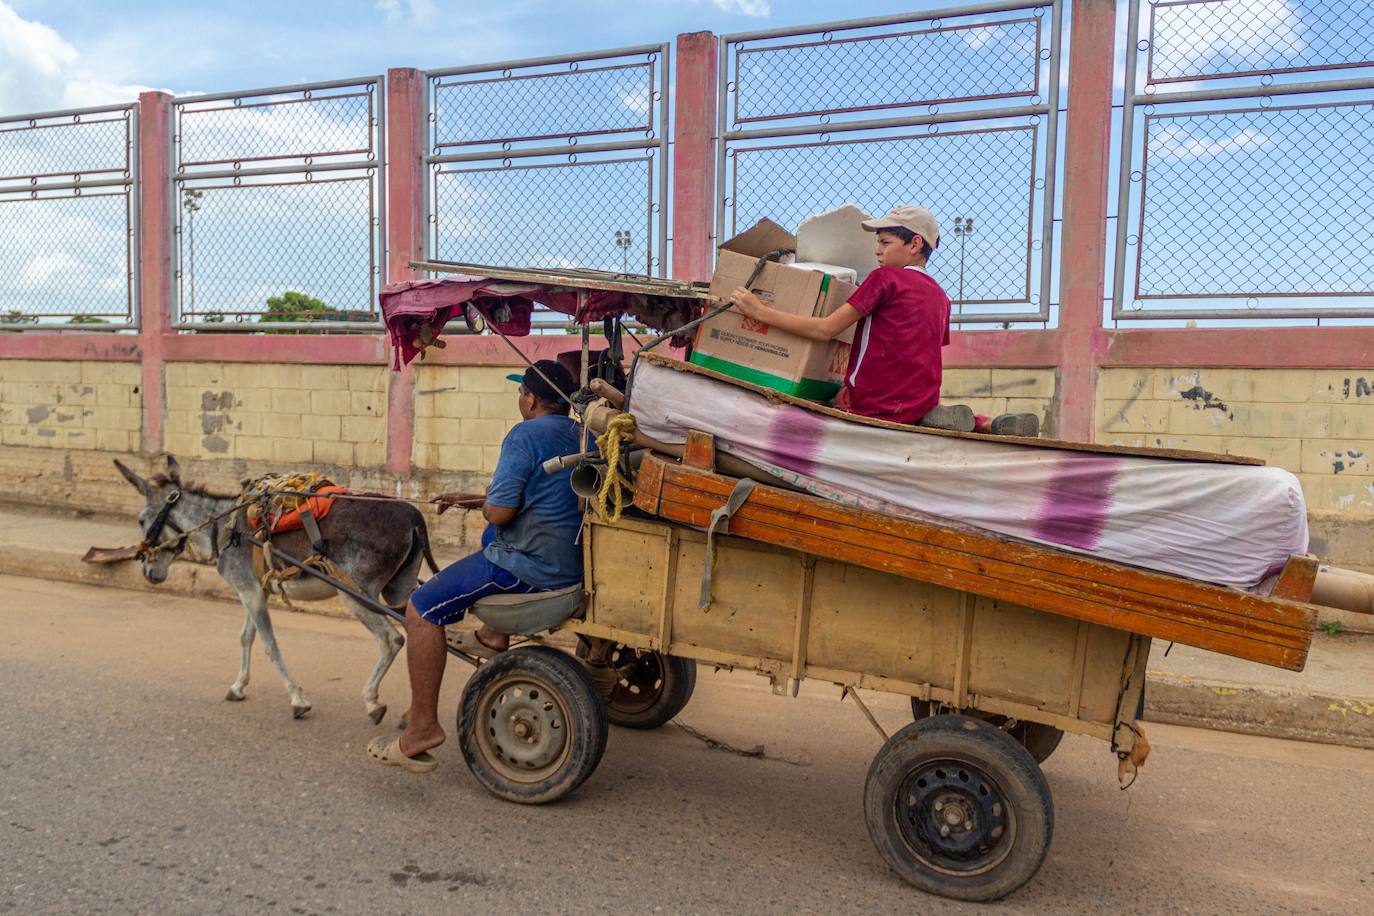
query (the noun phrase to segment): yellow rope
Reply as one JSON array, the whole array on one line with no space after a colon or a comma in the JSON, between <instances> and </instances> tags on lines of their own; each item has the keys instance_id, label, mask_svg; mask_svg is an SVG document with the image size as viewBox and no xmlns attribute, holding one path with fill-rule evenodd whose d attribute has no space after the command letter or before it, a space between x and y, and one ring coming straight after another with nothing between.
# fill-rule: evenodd
<instances>
[{"instance_id":1,"label":"yellow rope","mask_svg":"<svg viewBox=\"0 0 1374 916\"><path fill-rule=\"evenodd\" d=\"M636 430L634 416L628 413L620 413L610 420L605 431L597 438L596 443L606 463L606 470L596 500L596 509L601 518L613 524L619 521L624 509L626 492L630 483L622 474L620 469L622 449L624 444L633 440ZM613 511L608 505L614 502Z\"/></svg>"}]
</instances>

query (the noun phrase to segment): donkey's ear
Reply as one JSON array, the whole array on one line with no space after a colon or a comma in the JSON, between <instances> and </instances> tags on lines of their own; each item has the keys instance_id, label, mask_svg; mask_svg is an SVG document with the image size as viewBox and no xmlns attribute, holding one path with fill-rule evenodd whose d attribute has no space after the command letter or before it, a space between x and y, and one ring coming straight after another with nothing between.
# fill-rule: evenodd
<instances>
[{"instance_id":1,"label":"donkey's ear","mask_svg":"<svg viewBox=\"0 0 1374 916\"><path fill-rule=\"evenodd\" d=\"M133 486L146 496L151 494L155 489L152 484L138 475L118 460L114 460L113 463L122 476Z\"/></svg>"},{"instance_id":2,"label":"donkey's ear","mask_svg":"<svg viewBox=\"0 0 1374 916\"><path fill-rule=\"evenodd\" d=\"M179 464L173 455L168 454L167 459L167 475L170 481L181 484L180 468Z\"/></svg>"}]
</instances>

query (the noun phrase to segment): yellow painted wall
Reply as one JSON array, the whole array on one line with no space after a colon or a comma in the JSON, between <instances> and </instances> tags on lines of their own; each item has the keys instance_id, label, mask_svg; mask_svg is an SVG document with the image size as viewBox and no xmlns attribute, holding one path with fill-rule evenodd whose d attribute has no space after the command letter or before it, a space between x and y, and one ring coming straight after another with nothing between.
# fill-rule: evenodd
<instances>
[{"instance_id":1,"label":"yellow painted wall","mask_svg":"<svg viewBox=\"0 0 1374 916\"><path fill-rule=\"evenodd\" d=\"M413 461L417 468L490 473L494 471L504 436L519 421L517 385L505 377L518 370L496 367L420 366L415 375L415 425Z\"/></svg>"},{"instance_id":2,"label":"yellow painted wall","mask_svg":"<svg viewBox=\"0 0 1374 916\"><path fill-rule=\"evenodd\" d=\"M978 369L955 368L944 370L941 398L943 404L966 404L976 413L993 417L999 414L1025 412L1037 414L1044 428L1055 395L1057 375L1055 369Z\"/></svg>"},{"instance_id":3,"label":"yellow painted wall","mask_svg":"<svg viewBox=\"0 0 1374 916\"><path fill-rule=\"evenodd\" d=\"M137 363L21 360L0 360L0 445L128 452L139 447L141 424L141 368Z\"/></svg>"},{"instance_id":4,"label":"yellow painted wall","mask_svg":"<svg viewBox=\"0 0 1374 916\"><path fill-rule=\"evenodd\" d=\"M208 459L233 458L295 466L312 464L370 467L385 463L387 369L383 367L229 363L168 363L165 368L167 399L165 448L177 456Z\"/></svg>"},{"instance_id":5,"label":"yellow painted wall","mask_svg":"<svg viewBox=\"0 0 1374 916\"><path fill-rule=\"evenodd\" d=\"M1097 439L1103 443L1195 449L1252 456L1295 473L1301 482L1310 512L1374 518L1374 370L1172 369L1105 369L1098 378Z\"/></svg>"}]
</instances>

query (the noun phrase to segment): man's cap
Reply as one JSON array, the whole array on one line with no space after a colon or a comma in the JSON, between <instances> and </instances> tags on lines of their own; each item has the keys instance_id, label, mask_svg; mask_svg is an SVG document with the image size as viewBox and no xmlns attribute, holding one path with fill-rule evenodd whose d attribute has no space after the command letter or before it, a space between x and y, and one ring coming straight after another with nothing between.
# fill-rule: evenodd
<instances>
[{"instance_id":1,"label":"man's cap","mask_svg":"<svg viewBox=\"0 0 1374 916\"><path fill-rule=\"evenodd\" d=\"M894 228L904 228L920 236L933 248L937 248L939 243L939 230L938 223L933 213L926 208L914 205L901 205L882 217L862 221L861 225L866 231L874 232Z\"/></svg>"},{"instance_id":2,"label":"man's cap","mask_svg":"<svg viewBox=\"0 0 1374 916\"><path fill-rule=\"evenodd\" d=\"M557 360L538 360L522 374L509 374L506 378L523 385L540 400L549 403L559 404L566 403L565 392L570 394L576 390L578 386L571 373Z\"/></svg>"}]
</instances>

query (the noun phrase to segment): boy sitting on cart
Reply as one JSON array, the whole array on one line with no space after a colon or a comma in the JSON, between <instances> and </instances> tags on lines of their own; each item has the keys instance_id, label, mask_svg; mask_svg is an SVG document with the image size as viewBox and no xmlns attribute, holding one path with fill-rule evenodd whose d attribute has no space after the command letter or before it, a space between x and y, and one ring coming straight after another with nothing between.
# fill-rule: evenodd
<instances>
[{"instance_id":1,"label":"boy sitting on cart","mask_svg":"<svg viewBox=\"0 0 1374 916\"><path fill-rule=\"evenodd\" d=\"M518 594L565 587L582 581L582 554L575 541L583 515L568 480L572 469L545 475L541 466L545 460L580 451L579 427L568 415L570 406L565 396L578 387L569 372L558 361L542 360L511 380L519 381L519 410L523 419L507 435L486 497L446 494L436 499L441 511L454 506L481 510L489 524L483 535L481 550L445 568L412 594L406 608L407 663L412 694L408 725L398 739L376 738L368 747L369 756L379 763L401 766L414 772L429 772L439 763L428 751L442 743L446 736L437 719L438 696L447 657L445 627L460 620L477 600L497 593ZM456 640L467 653L487 658L508 648L509 637L484 626L474 631L463 631Z\"/></svg>"},{"instance_id":2,"label":"boy sitting on cart","mask_svg":"<svg viewBox=\"0 0 1374 916\"><path fill-rule=\"evenodd\" d=\"M974 415L966 405L939 405L942 370L941 348L949 344L950 299L925 267L939 241L938 224L930 209L903 204L881 218L862 221L863 229L876 233L878 268L870 272L851 299L826 317L795 315L768 306L750 290L740 287L731 294L731 301L742 315L808 339L831 340L858 322L844 384L833 406L852 413L892 422L947 429L1031 436L1038 435L1038 418L1032 414L1006 414L993 419Z\"/></svg>"}]
</instances>

